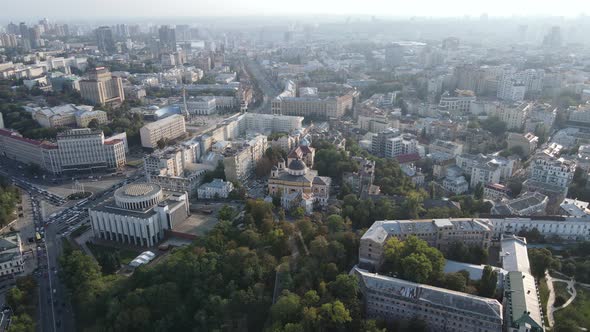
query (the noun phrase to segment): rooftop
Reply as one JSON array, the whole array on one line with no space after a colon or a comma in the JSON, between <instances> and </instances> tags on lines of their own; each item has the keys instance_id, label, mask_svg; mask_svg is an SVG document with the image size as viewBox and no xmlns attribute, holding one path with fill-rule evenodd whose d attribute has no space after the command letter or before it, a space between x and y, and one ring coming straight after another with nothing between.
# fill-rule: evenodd
<instances>
[{"instance_id":1,"label":"rooftop","mask_svg":"<svg viewBox=\"0 0 590 332\"><path fill-rule=\"evenodd\" d=\"M352 271L358 275L361 280L367 288L384 292L397 296L401 296L424 302L432 303L465 312L470 312L502 320L502 306L497 300L477 296L441 288L422 284L418 284L400 279L388 277L366 271L355 267Z\"/></svg>"}]
</instances>

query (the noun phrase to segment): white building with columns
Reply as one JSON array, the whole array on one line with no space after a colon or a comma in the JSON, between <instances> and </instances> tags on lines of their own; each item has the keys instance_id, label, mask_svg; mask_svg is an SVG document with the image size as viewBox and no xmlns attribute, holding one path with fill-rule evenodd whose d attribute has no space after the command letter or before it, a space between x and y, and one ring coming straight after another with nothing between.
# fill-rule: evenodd
<instances>
[{"instance_id":1,"label":"white building with columns","mask_svg":"<svg viewBox=\"0 0 590 332\"><path fill-rule=\"evenodd\" d=\"M187 192L172 192L163 190L161 186L153 183L139 183L125 186L115 191L114 197L89 210L90 219L95 238L139 246L150 247L155 245L164 238L164 230L171 230L177 225L183 222L189 215L189 204Z\"/></svg>"}]
</instances>

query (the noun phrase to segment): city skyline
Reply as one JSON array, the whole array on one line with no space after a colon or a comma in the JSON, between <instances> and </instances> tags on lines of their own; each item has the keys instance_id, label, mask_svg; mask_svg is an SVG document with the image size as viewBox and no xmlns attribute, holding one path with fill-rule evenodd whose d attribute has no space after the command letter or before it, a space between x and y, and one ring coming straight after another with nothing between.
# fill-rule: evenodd
<instances>
[{"instance_id":1,"label":"city skyline","mask_svg":"<svg viewBox=\"0 0 590 332\"><path fill-rule=\"evenodd\" d=\"M84 8L78 9L79 3L72 0L59 0L51 7L44 6L41 0L32 0L30 6L24 7L9 4L9 9L0 19L44 17L74 21L80 19L153 18L156 12L158 17L178 18L201 17L294 16L378 16L384 18L422 17L443 18L461 18L467 16L478 19L482 14L491 17L529 17L538 16L565 17L577 17L590 12L590 4L580 0L566 0L558 2L542 3L531 0L524 0L516 2L505 0L496 1L493 7L464 0L455 0L444 2L425 0L410 2L375 0L361 3L353 0L316 2L309 0L300 1L296 7L286 7L276 2L268 0L259 0L244 2L236 0L221 0L214 3L199 1L174 0L163 2L150 0L146 1L131 0L122 2L111 0L102 1L92 0L85 2ZM65 13L62 8L74 9Z\"/></svg>"}]
</instances>

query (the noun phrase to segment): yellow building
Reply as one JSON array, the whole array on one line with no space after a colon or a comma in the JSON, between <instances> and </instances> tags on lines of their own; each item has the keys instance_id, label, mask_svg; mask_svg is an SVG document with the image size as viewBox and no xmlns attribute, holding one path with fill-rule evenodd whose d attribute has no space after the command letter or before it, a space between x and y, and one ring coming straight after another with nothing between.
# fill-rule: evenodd
<instances>
[{"instance_id":1,"label":"yellow building","mask_svg":"<svg viewBox=\"0 0 590 332\"><path fill-rule=\"evenodd\" d=\"M284 160L279 161L278 166L274 166L271 171L271 175L268 181L269 194L272 196L281 196L281 206L287 210L292 208L301 206L305 209L306 213L312 213L314 205L319 205L323 206L327 205L329 197L329 191L331 180L329 177L318 176L316 170L308 169L304 162L298 158L290 161L288 168L286 166Z\"/></svg>"}]
</instances>

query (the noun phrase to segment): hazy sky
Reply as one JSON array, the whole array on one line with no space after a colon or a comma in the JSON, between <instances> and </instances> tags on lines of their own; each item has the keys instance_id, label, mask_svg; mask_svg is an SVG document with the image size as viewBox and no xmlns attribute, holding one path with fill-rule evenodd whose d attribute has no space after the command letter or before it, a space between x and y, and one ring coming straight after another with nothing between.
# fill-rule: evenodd
<instances>
[{"instance_id":1,"label":"hazy sky","mask_svg":"<svg viewBox=\"0 0 590 332\"><path fill-rule=\"evenodd\" d=\"M76 20L84 18L119 17L136 16L134 17L213 16L280 15L311 15L320 14L345 15L408 16L461 16L465 15L478 16L484 12L492 16L533 15L576 16L583 12L590 15L590 0L447 0L285 0L82 0L29 0L25 1L7 0L0 0L1 16L5 18L13 17L18 18L30 17L69 18Z\"/></svg>"}]
</instances>

